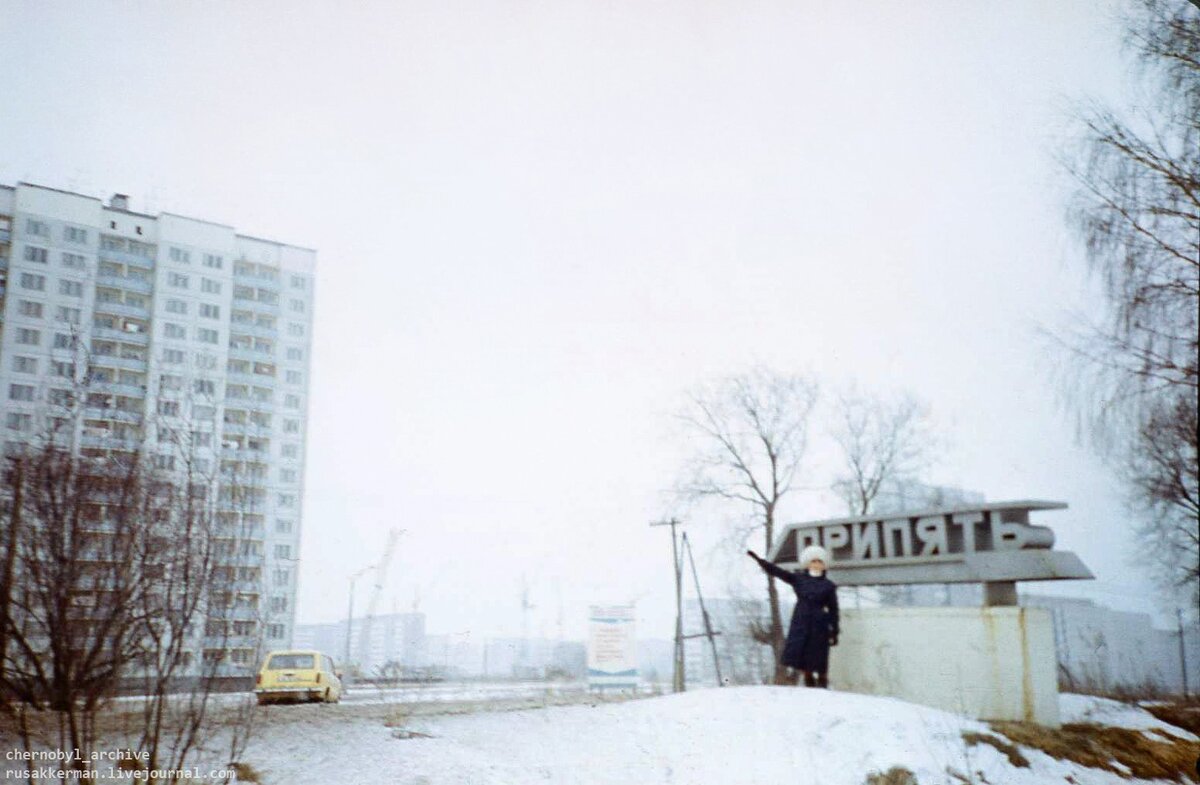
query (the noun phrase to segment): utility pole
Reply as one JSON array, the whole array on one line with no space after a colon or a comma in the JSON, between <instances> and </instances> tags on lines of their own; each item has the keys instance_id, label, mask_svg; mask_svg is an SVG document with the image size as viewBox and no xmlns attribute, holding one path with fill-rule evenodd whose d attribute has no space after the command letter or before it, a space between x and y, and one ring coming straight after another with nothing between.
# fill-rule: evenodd
<instances>
[{"instance_id":1,"label":"utility pole","mask_svg":"<svg viewBox=\"0 0 1200 785\"><path fill-rule=\"evenodd\" d=\"M673 692L682 692L686 690L682 609L682 568L676 534L676 528L681 525L680 521L673 517L665 521L652 522L649 526L670 526L672 541L672 557L675 580L676 606L677 613L676 618L674 648Z\"/></svg>"},{"instance_id":2,"label":"utility pole","mask_svg":"<svg viewBox=\"0 0 1200 785\"><path fill-rule=\"evenodd\" d=\"M351 576L349 580L349 594L347 624L345 646L345 656L343 666L344 672L348 678L350 674L351 646L353 621L354 595L354 590L356 581L374 568L373 566L369 566L362 569Z\"/></svg>"},{"instance_id":3,"label":"utility pole","mask_svg":"<svg viewBox=\"0 0 1200 785\"><path fill-rule=\"evenodd\" d=\"M1177 609L1177 619L1179 642L1179 651L1182 681L1183 693L1185 700L1189 697L1189 687L1187 671L1187 663L1183 621L1182 609Z\"/></svg>"},{"instance_id":4,"label":"utility pole","mask_svg":"<svg viewBox=\"0 0 1200 785\"><path fill-rule=\"evenodd\" d=\"M697 571L694 560L694 556L688 535L685 531L682 536L683 544L687 554L693 575L698 601L705 631L699 636L686 636L690 637L707 637L710 645L716 679L719 688L725 686L721 672L717 648L715 642L715 636L721 634L713 630L710 618L704 603Z\"/></svg>"}]
</instances>

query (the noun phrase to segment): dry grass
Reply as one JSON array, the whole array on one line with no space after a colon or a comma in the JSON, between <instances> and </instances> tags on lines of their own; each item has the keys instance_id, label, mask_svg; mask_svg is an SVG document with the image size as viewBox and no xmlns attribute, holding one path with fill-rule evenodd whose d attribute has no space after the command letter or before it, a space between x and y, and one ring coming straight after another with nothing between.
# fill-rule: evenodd
<instances>
[{"instance_id":1,"label":"dry grass","mask_svg":"<svg viewBox=\"0 0 1200 785\"><path fill-rule=\"evenodd\" d=\"M1112 772L1121 776L1148 779L1158 778L1183 782L1196 781L1195 763L1200 753L1200 743L1180 740L1161 732L1149 735L1138 730L1100 726L1091 724L1067 724L1056 730L1029 723L993 722L992 727L1017 744L1042 751L1054 758Z\"/></svg>"},{"instance_id":2,"label":"dry grass","mask_svg":"<svg viewBox=\"0 0 1200 785\"><path fill-rule=\"evenodd\" d=\"M1196 735L1200 736L1200 700L1193 699L1187 702L1179 701L1168 703L1144 705L1140 707L1163 721L1175 726L1185 729Z\"/></svg>"},{"instance_id":3,"label":"dry grass","mask_svg":"<svg viewBox=\"0 0 1200 785\"><path fill-rule=\"evenodd\" d=\"M233 763L230 767L234 770L237 782L254 783L262 783L262 774L254 766L244 763Z\"/></svg>"},{"instance_id":4,"label":"dry grass","mask_svg":"<svg viewBox=\"0 0 1200 785\"><path fill-rule=\"evenodd\" d=\"M1008 742L1002 738L989 734L984 734L973 732L963 732L962 736L965 742L969 745L987 744L995 748L1007 757L1012 766L1022 768L1027 768L1031 765L1017 746Z\"/></svg>"},{"instance_id":5,"label":"dry grass","mask_svg":"<svg viewBox=\"0 0 1200 785\"><path fill-rule=\"evenodd\" d=\"M914 773L906 768L898 766L894 766L882 773L872 772L868 774L864 785L919 785L918 781Z\"/></svg>"}]
</instances>

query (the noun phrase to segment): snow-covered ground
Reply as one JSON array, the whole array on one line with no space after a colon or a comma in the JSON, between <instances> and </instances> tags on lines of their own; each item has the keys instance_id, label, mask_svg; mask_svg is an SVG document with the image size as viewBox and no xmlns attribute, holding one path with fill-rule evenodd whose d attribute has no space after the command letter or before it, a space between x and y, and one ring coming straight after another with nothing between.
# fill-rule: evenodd
<instances>
[{"instance_id":1,"label":"snow-covered ground","mask_svg":"<svg viewBox=\"0 0 1200 785\"><path fill-rule=\"evenodd\" d=\"M242 759L262 772L265 785L393 783L400 785L522 785L535 782L593 785L612 783L674 783L704 785L805 783L809 785L863 785L868 773L902 765L915 773L920 785L958 785L964 781L1010 785L1042 785L1055 782L1082 785L1125 785L1131 782L1114 774L1056 760L1036 750L1022 749L1031 766L1015 768L1001 752L988 745L966 745L962 732L992 733L984 723L894 699L828 691L775 687L742 687L704 690L633 701L515 711L487 711L455 716L421 715L407 718L405 727L431 737L399 739L376 718L369 719L316 711L265 727ZM1063 719L1140 728L1168 727L1140 709L1099 699L1063 695Z\"/></svg>"}]
</instances>

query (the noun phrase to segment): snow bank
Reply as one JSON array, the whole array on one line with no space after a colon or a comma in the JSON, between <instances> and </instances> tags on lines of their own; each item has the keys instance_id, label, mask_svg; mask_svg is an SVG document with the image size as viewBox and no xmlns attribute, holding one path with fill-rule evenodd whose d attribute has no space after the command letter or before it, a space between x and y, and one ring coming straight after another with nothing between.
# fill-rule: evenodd
<instances>
[{"instance_id":1,"label":"snow bank","mask_svg":"<svg viewBox=\"0 0 1200 785\"><path fill-rule=\"evenodd\" d=\"M454 716L420 717L407 726L434 738L398 740L375 720L318 719L312 724L266 729L243 758L264 773L266 785L310 783L341 785L384 781L406 785L514 785L538 782L583 785L666 783L717 785L801 783L808 785L862 785L868 773L903 765L915 773L921 785L958 785L949 770L973 774L975 780L1008 785L1040 785L1072 779L1080 785L1128 785L1130 779L1054 760L1039 752L1025 751L1033 766L1014 768L1003 754L989 745L969 746L962 741L963 731L990 733L986 725L960 716L890 698L782 687L742 687L704 690L630 702Z\"/></svg>"}]
</instances>

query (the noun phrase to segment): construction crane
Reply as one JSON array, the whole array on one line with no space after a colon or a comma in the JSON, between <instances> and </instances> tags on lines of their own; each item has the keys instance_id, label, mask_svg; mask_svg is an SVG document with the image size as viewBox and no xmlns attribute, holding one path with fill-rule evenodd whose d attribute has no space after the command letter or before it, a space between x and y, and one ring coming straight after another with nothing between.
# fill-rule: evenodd
<instances>
[{"instance_id":1,"label":"construction crane","mask_svg":"<svg viewBox=\"0 0 1200 785\"><path fill-rule=\"evenodd\" d=\"M403 529L391 528L384 549L378 562L369 568L374 574L375 580L372 592L369 600L360 635L360 641L359 650L364 661L363 665L370 661L370 638L372 621L386 580L387 570L394 553L400 535L404 533Z\"/></svg>"}]
</instances>

